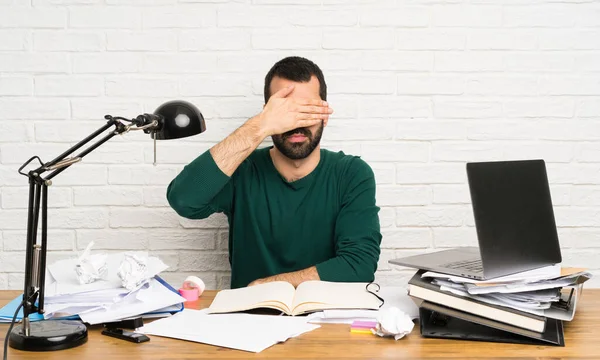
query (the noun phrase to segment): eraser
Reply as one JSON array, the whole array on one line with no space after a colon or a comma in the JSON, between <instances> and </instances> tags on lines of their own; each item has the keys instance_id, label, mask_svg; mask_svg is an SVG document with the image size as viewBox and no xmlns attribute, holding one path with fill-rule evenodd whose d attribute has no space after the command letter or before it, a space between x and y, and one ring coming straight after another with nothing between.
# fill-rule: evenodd
<instances>
[{"instance_id":1,"label":"eraser","mask_svg":"<svg viewBox=\"0 0 600 360\"><path fill-rule=\"evenodd\" d=\"M356 320L358 321L354 321L351 326L353 328L365 328L367 329L374 328L377 326L377 322L375 321L360 321Z\"/></svg>"}]
</instances>

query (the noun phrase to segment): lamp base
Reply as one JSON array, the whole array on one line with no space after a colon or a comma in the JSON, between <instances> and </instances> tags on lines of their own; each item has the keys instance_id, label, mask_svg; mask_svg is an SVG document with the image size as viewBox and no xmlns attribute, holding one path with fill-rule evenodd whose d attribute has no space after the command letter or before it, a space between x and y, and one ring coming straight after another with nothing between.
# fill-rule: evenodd
<instances>
[{"instance_id":1,"label":"lamp base","mask_svg":"<svg viewBox=\"0 0 600 360\"><path fill-rule=\"evenodd\" d=\"M50 351L61 350L75 347L83 344L87 342L88 335L86 326L81 321L73 320L44 320L30 323L30 331L29 336L25 336L22 324L15 326L10 334L9 341L10 347L20 350L29 351Z\"/></svg>"}]
</instances>

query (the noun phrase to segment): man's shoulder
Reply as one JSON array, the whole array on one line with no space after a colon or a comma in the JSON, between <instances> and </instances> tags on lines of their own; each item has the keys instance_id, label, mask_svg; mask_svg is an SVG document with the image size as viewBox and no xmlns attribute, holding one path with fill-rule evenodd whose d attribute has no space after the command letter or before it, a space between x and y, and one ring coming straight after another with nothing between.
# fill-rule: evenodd
<instances>
[{"instance_id":1,"label":"man's shoulder","mask_svg":"<svg viewBox=\"0 0 600 360\"><path fill-rule=\"evenodd\" d=\"M346 175L358 175L362 174L366 176L373 176L373 172L370 165L358 155L348 154L342 150L338 151L334 151L326 149L322 149L324 155L329 159L328 161L337 171Z\"/></svg>"},{"instance_id":2,"label":"man's shoulder","mask_svg":"<svg viewBox=\"0 0 600 360\"><path fill-rule=\"evenodd\" d=\"M267 162L265 160L268 155L269 148L258 148L253 151L238 167L234 173L234 176L237 178L250 176L252 174L266 166L267 166Z\"/></svg>"},{"instance_id":3,"label":"man's shoulder","mask_svg":"<svg viewBox=\"0 0 600 360\"><path fill-rule=\"evenodd\" d=\"M374 190L376 186L376 182L374 173L370 165L358 155L347 154L342 151L335 152L326 150L326 155L330 160L331 167L335 173L336 180L340 187L341 195L346 196L355 192L370 189Z\"/></svg>"},{"instance_id":4,"label":"man's shoulder","mask_svg":"<svg viewBox=\"0 0 600 360\"><path fill-rule=\"evenodd\" d=\"M253 151L250 154L246 159L247 162L257 163L261 163L269 153L270 147L265 147L261 148L258 148Z\"/></svg>"}]
</instances>

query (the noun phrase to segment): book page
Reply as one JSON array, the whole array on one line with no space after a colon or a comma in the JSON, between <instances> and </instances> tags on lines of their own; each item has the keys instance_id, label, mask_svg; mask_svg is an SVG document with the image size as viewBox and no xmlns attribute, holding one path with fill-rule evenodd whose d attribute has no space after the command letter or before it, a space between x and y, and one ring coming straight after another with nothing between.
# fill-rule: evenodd
<instances>
[{"instance_id":1,"label":"book page","mask_svg":"<svg viewBox=\"0 0 600 360\"><path fill-rule=\"evenodd\" d=\"M348 283L317 281L308 281L300 284L297 288L292 308L294 315L300 314L311 311L330 309L371 309L375 310L379 309L381 302L378 298L366 290L367 283Z\"/></svg>"},{"instance_id":2,"label":"book page","mask_svg":"<svg viewBox=\"0 0 600 360\"><path fill-rule=\"evenodd\" d=\"M279 310L289 315L295 292L294 286L287 282L277 281L243 288L223 290L219 291L208 310L209 313L223 313L243 311L260 308L269 308Z\"/></svg>"}]
</instances>

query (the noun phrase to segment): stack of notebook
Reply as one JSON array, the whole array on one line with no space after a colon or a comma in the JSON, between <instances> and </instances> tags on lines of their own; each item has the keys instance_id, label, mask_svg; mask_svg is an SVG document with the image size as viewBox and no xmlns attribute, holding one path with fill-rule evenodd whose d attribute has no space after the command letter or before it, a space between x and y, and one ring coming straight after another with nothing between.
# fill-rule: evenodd
<instances>
[{"instance_id":1,"label":"stack of notebook","mask_svg":"<svg viewBox=\"0 0 600 360\"><path fill-rule=\"evenodd\" d=\"M409 282L409 294L419 307L421 334L426 337L447 338L529 344L542 344L564 346L563 321L571 321L574 317L578 300L581 295L583 284L592 276L583 269L565 268L558 268L554 275L538 276L516 276L487 281L479 281L422 270L417 271Z\"/></svg>"}]
</instances>

